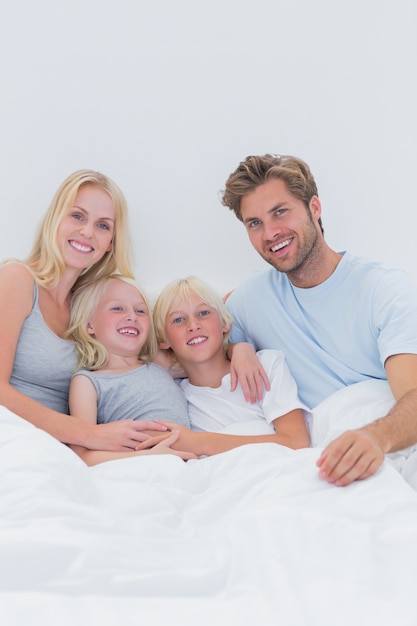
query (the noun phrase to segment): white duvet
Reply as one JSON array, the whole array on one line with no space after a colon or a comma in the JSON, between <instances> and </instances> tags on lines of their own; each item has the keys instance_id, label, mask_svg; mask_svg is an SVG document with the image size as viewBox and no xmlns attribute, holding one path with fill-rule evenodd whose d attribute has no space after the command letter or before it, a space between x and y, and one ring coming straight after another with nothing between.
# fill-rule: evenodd
<instances>
[{"instance_id":1,"label":"white duvet","mask_svg":"<svg viewBox=\"0 0 417 626\"><path fill-rule=\"evenodd\" d=\"M212 457L186 462L170 455L127 459L88 468L70 449L1 407L0 412L0 620L1 626L88 624L210 625L355 626L368 624L416 626L417 620L417 492L406 482L389 459L373 478L339 489L319 480L315 463L321 448L293 451L274 444L249 445ZM360 415L363 422L374 412L374 419L393 400L384 387L360 385L316 409L312 430L313 442L320 447L331 434L329 415L337 410L341 425L345 415ZM413 458L413 454L400 457L401 471Z\"/></svg>"}]
</instances>

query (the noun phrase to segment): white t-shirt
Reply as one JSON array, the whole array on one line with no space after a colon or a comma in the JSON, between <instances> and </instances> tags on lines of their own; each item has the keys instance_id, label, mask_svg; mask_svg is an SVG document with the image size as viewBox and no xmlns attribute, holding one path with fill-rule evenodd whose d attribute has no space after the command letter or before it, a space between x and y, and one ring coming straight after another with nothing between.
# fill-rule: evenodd
<instances>
[{"instance_id":1,"label":"white t-shirt","mask_svg":"<svg viewBox=\"0 0 417 626\"><path fill-rule=\"evenodd\" d=\"M286 364L284 355L281 351L273 350L260 350L257 355L269 378L271 387L270 392L265 392L262 400L253 404L246 402L240 384L234 392L230 391L230 374L224 375L220 387L216 388L196 386L189 383L187 378L178 383L188 399L190 424L193 430L219 432L233 423L252 422L261 420L270 424L276 419L297 408L304 410L307 422L310 414L308 409L299 399L295 382ZM270 432L274 432L273 425Z\"/></svg>"}]
</instances>

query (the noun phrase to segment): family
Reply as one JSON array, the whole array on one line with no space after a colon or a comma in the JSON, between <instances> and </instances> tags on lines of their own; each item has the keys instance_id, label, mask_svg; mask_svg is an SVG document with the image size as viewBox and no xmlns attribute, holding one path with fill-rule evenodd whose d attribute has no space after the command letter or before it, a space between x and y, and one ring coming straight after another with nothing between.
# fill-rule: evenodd
<instances>
[{"instance_id":1,"label":"family","mask_svg":"<svg viewBox=\"0 0 417 626\"><path fill-rule=\"evenodd\" d=\"M405 271L331 249L325 241L317 186L308 165L298 157L267 155L246 157L227 179L221 200L245 226L251 243L271 268L251 275L223 301L213 288L194 276L172 281L159 295L152 308L132 273L126 201L118 186L105 175L91 170L79 170L68 177L57 191L41 223L30 254L25 260L8 259L0 266L0 297L5 304L0 329L1 354L0 404L71 447L89 465L124 457L170 453L187 460L218 453L248 443L273 442L296 449L310 446L309 423L312 408L338 390L368 379L387 380L396 402L390 412L364 427L348 430L327 445L317 461L319 478L341 487L375 474L387 454L417 444L417 289ZM227 434L222 430L234 422L267 423L268 434Z\"/></svg>"}]
</instances>

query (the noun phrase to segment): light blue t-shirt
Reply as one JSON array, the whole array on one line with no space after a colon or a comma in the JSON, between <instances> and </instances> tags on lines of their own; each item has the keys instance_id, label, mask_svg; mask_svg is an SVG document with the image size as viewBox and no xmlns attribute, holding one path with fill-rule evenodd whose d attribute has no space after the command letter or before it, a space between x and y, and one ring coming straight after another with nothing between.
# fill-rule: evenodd
<instances>
[{"instance_id":1,"label":"light blue t-shirt","mask_svg":"<svg viewBox=\"0 0 417 626\"><path fill-rule=\"evenodd\" d=\"M316 287L305 289L294 287L286 275L273 268L264 272L256 272L234 291L226 303L234 319L231 337L232 342L250 341L257 350L269 348L283 351L289 368L297 383L300 399L308 406L313 407L342 387L369 379L387 379L384 364L389 356L402 353L417 354L417 288L405 271L352 255L346 252L333 273L326 281Z\"/></svg>"}]
</instances>

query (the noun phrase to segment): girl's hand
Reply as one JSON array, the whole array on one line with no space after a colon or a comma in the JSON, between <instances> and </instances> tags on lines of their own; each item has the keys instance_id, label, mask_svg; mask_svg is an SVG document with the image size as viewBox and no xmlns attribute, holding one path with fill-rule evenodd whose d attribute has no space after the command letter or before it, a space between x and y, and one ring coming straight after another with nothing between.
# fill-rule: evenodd
<instances>
[{"instance_id":1,"label":"girl's hand","mask_svg":"<svg viewBox=\"0 0 417 626\"><path fill-rule=\"evenodd\" d=\"M197 459L198 457L194 453L177 450L172 449L171 446L177 441L180 434L180 430L173 430L168 437L161 441L152 448L149 452L151 454L172 454L178 456L184 460Z\"/></svg>"},{"instance_id":2,"label":"girl's hand","mask_svg":"<svg viewBox=\"0 0 417 626\"><path fill-rule=\"evenodd\" d=\"M270 386L269 379L256 354L254 347L250 343L242 342L233 346L230 369L231 383L231 391L234 391L239 383L241 387L246 401L252 403L262 399L264 391L270 391Z\"/></svg>"}]
</instances>

